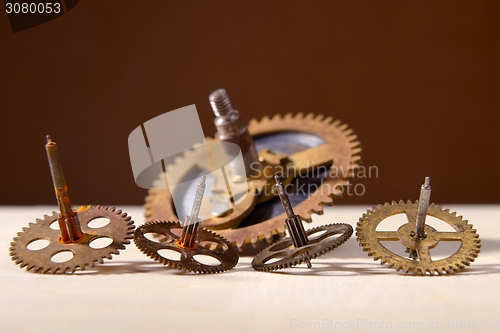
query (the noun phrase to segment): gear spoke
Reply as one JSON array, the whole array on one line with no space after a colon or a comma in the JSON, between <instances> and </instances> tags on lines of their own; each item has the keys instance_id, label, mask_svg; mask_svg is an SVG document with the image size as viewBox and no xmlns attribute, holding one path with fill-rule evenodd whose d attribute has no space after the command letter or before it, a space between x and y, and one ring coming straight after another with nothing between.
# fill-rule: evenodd
<instances>
[{"instance_id":1,"label":"gear spoke","mask_svg":"<svg viewBox=\"0 0 500 333\"><path fill-rule=\"evenodd\" d=\"M397 241L401 238L400 237L397 231L376 231L376 238L380 241Z\"/></svg>"},{"instance_id":2,"label":"gear spoke","mask_svg":"<svg viewBox=\"0 0 500 333\"><path fill-rule=\"evenodd\" d=\"M415 225L416 223L417 210L415 209L408 209L410 210L406 210L405 213L406 216L409 224L411 225Z\"/></svg>"},{"instance_id":3,"label":"gear spoke","mask_svg":"<svg viewBox=\"0 0 500 333\"><path fill-rule=\"evenodd\" d=\"M462 241L464 238L464 233L452 232L435 232L434 234L439 240L440 241Z\"/></svg>"},{"instance_id":4,"label":"gear spoke","mask_svg":"<svg viewBox=\"0 0 500 333\"><path fill-rule=\"evenodd\" d=\"M416 248L419 260L422 262L429 263L432 261L428 246L426 246L418 245Z\"/></svg>"}]
</instances>

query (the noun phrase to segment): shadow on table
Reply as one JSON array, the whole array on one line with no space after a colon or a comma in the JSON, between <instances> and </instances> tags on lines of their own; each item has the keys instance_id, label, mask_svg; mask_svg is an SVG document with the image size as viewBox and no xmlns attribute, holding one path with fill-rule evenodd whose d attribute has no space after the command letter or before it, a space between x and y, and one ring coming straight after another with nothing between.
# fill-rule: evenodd
<instances>
[{"instance_id":1,"label":"shadow on table","mask_svg":"<svg viewBox=\"0 0 500 333\"><path fill-rule=\"evenodd\" d=\"M314 276L353 276L393 274L417 278L423 277L410 274L406 274L402 271L399 272L394 269L378 263L362 263L356 262L348 263L344 262L330 263L323 262L319 263L315 263L312 261L313 266L310 270L303 264L299 266L273 272L275 274L291 275ZM480 264L473 263L464 269L459 271L454 274L446 275L447 274L441 276L446 277L465 275L496 274L500 274L500 263ZM438 275L433 275L437 277Z\"/></svg>"},{"instance_id":2,"label":"shadow on table","mask_svg":"<svg viewBox=\"0 0 500 333\"><path fill-rule=\"evenodd\" d=\"M73 275L102 275L123 274L146 273L150 272L165 271L175 271L163 265L157 263L153 261L117 261L112 261L103 263L105 264L97 265L92 268L88 268L83 271L76 271Z\"/></svg>"},{"instance_id":3,"label":"shadow on table","mask_svg":"<svg viewBox=\"0 0 500 333\"><path fill-rule=\"evenodd\" d=\"M316 261L312 260L312 269L309 269L303 264L290 268L267 273L254 271L250 263L240 263L233 269L221 274L230 274L240 272L254 272L257 274L275 274L290 275L313 276L353 276L393 274L405 276L404 272L398 272L393 269L381 264L377 262L370 263L350 262L334 262ZM146 261L114 261L88 269L84 271L76 271L74 275L94 275L133 274L140 273L159 272L174 275L196 276L200 274L172 269L154 262ZM488 263L484 264L472 263L471 265L454 274L442 276L476 275L487 274L496 274L500 273L500 263ZM407 277L415 277L408 273Z\"/></svg>"}]
</instances>

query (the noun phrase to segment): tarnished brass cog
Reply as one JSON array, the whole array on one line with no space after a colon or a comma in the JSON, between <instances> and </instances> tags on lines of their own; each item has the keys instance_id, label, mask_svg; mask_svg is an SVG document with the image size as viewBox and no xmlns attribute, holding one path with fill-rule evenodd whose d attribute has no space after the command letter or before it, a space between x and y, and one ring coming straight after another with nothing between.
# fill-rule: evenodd
<instances>
[{"instance_id":1,"label":"tarnished brass cog","mask_svg":"<svg viewBox=\"0 0 500 333\"><path fill-rule=\"evenodd\" d=\"M35 223L31 223L20 232L14 238L10 248L10 255L16 264L38 273L74 273L76 269L84 270L88 267L94 267L96 262L103 263L104 258L111 259L113 254L119 255L119 250L124 249L133 237L133 220L125 213L112 207L101 207L81 206L76 212L84 236L76 242L70 243L64 243L60 241L60 230L51 228L52 224L57 225L58 213L53 212L51 216L45 215L43 219L37 219ZM72 253L72 258L62 262L54 261L54 256L63 252ZM107 238L112 240L110 244L104 247L93 246L91 242L103 238ZM93 228L89 223L98 218L106 218L110 221L105 225ZM30 244L39 240L49 241L45 247L38 249L29 249Z\"/></svg>"},{"instance_id":2,"label":"tarnished brass cog","mask_svg":"<svg viewBox=\"0 0 500 333\"><path fill-rule=\"evenodd\" d=\"M231 269L237 264L239 257L237 248L227 240L220 236L210 231L201 228L197 230L194 248L187 248L182 246L178 243L182 231L182 227L179 222L165 221L153 221L145 224L138 228L134 235L134 241L138 248L145 254L151 258L171 268L203 274L220 273ZM197 260L198 255L208 256L216 259L220 263L212 265L203 263ZM160 250L169 250L179 253L179 260L170 259L162 256ZM145 236L148 234L159 234L164 237L156 241L152 241Z\"/></svg>"},{"instance_id":3,"label":"tarnished brass cog","mask_svg":"<svg viewBox=\"0 0 500 333\"><path fill-rule=\"evenodd\" d=\"M333 205L333 198L341 194L343 187L348 185L350 179L359 165L361 148L356 136L348 126L332 118L319 115L299 113L295 115L289 114L282 116L278 114L270 118L266 116L259 120L252 119L248 125L248 130L254 139L262 164L270 166L269 179L265 186L271 186L274 182L272 178L278 170L285 170L296 178L306 179L309 173L321 167L326 170L325 176L300 203L294 204L294 208L304 221L311 222L313 213L322 214L324 205ZM244 219L254 210L259 210L259 195L252 184L253 179L248 177L249 194L230 214L211 218L202 222L202 226L213 230L233 243L241 250L247 243L257 247L258 242L265 240L270 243L277 234L283 236L285 230L284 213L254 224ZM169 220L177 220L169 191L164 189L151 189L146 197L145 210L146 221ZM181 180L185 173L196 167L197 156L187 153L182 158L178 158L167 170L169 177L177 177ZM292 182L293 177L287 180L284 184ZM238 228L239 223L246 225Z\"/></svg>"},{"instance_id":4,"label":"tarnished brass cog","mask_svg":"<svg viewBox=\"0 0 500 333\"><path fill-rule=\"evenodd\" d=\"M257 254L252 261L252 265L255 270L268 272L298 265L306 260L314 259L337 248L348 240L352 235L353 229L349 224L341 223L337 223L313 228L305 232L309 240L307 245L300 248L295 248L290 238L283 239L269 246Z\"/></svg>"},{"instance_id":5,"label":"tarnished brass cog","mask_svg":"<svg viewBox=\"0 0 500 333\"><path fill-rule=\"evenodd\" d=\"M374 257L374 260L381 260L381 264L385 264L397 270L416 275L434 275L451 274L469 265L478 255L481 246L479 236L473 226L459 216L455 212L451 213L449 209L443 209L432 204L427 207L427 215L432 216L450 225L456 232L448 232L438 231L429 225L425 225L426 238L422 239L416 239L410 235L415 227L417 213L418 201L414 203L401 201L397 204L394 200L391 204L387 203L374 207L362 216L357 224L356 233L358 242L369 255ZM432 261L431 250L443 241L461 242L461 246L454 254L446 258ZM408 219L408 223L404 224L396 231L377 231L377 226L386 218L400 213L405 213ZM381 243L383 241L398 241L405 247L418 253L418 259L405 258L390 251Z\"/></svg>"}]
</instances>

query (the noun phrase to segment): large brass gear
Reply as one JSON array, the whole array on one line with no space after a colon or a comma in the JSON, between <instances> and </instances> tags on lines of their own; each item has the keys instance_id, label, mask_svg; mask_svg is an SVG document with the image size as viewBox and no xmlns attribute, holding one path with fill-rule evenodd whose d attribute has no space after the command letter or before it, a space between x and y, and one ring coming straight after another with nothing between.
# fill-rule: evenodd
<instances>
[{"instance_id":1,"label":"large brass gear","mask_svg":"<svg viewBox=\"0 0 500 333\"><path fill-rule=\"evenodd\" d=\"M79 223L84 236L76 242L64 243L60 241L61 234L59 230L52 229L51 225L58 220L58 213L53 212L51 216L45 215L43 219L37 219L35 223L31 223L20 232L14 238L10 248L11 259L22 268L26 267L28 271L40 273L74 273L76 269L84 270L88 267L94 267L96 262L103 263L104 258L111 259L113 254L119 255L119 249L125 249L125 245L131 242L134 226L130 216L115 208L82 206L76 212ZM93 248L89 245L95 240L101 238L112 238L112 243L103 248ZM55 262L50 259L55 255L62 252L70 252L74 255L70 260L63 262ZM47 246L38 250L32 250L28 248L30 243L43 239L50 242ZM93 228L88 225L91 221L103 217L109 219L109 223L99 228Z\"/></svg>"},{"instance_id":2,"label":"large brass gear","mask_svg":"<svg viewBox=\"0 0 500 333\"><path fill-rule=\"evenodd\" d=\"M296 212L304 221L311 222L313 213L322 214L324 205L333 206L333 198L340 194L359 165L361 148L356 136L348 126L332 118L319 115L299 113L295 115L289 114L282 116L278 114L271 118L265 116L259 121L254 119L249 122L248 129L254 140L275 134L294 133L304 133L316 136L324 140L323 144L286 155L281 153L275 154L265 150L258 151L261 161L274 165L282 165L294 168L297 177L304 177L313 169L321 166L330 168L328 175L306 199L295 205ZM233 243L241 250L248 244L256 246L259 241L266 240L269 244L276 235L283 236L285 231L284 214L270 218L262 222L244 227L236 228L239 222L254 209L257 202L253 200L248 200L235 207L241 211L235 212L239 219L235 221L234 214L230 216L216 217L203 221L202 226L213 230ZM169 191L164 189L151 189L146 199L145 208L146 221L165 220L177 220ZM177 172L177 177L181 178L184 172L196 164L196 156L188 154L176 160L176 164L182 164L182 167L172 167L173 175L169 173L169 177L174 177ZM271 183L274 172L270 172ZM253 195L250 187L249 196ZM307 141L296 144L307 144Z\"/></svg>"},{"instance_id":3,"label":"large brass gear","mask_svg":"<svg viewBox=\"0 0 500 333\"><path fill-rule=\"evenodd\" d=\"M306 234L309 240L307 245L299 248L295 248L291 239L287 238L279 241L269 246L257 254L252 261L252 266L255 270L268 272L294 266L299 264L305 261L309 261L331 251L341 245L349 239L353 233L353 229L349 224L341 223L337 223L318 227L307 230ZM277 261L268 262L274 259Z\"/></svg>"},{"instance_id":4,"label":"large brass gear","mask_svg":"<svg viewBox=\"0 0 500 333\"><path fill-rule=\"evenodd\" d=\"M239 257L237 248L227 240L212 232L201 228L197 230L194 248L190 248L184 247L179 244L180 235L182 231L182 227L179 222L163 221L155 221L146 223L137 229L134 235L134 241L138 248L145 254L151 258L171 268L203 274L220 273L231 269L237 264ZM195 255L204 255L212 257L219 261L219 265L207 265L196 260ZM176 260L165 258L158 251L163 249L172 250L180 253L180 259ZM148 239L145 235L149 233L162 235L161 240L155 241ZM213 242L216 246L209 246ZM206 248L211 247L212 249Z\"/></svg>"},{"instance_id":5,"label":"large brass gear","mask_svg":"<svg viewBox=\"0 0 500 333\"><path fill-rule=\"evenodd\" d=\"M357 240L366 252L376 260L381 260L381 264L386 264L397 270L416 275L434 275L451 274L469 265L478 255L481 246L479 236L470 224L460 216L457 216L455 212L451 213L449 209L444 209L433 204L429 205L427 209L427 215L437 218L451 226L456 232L446 232L438 231L427 224L424 229L426 236L423 240L410 236L415 227L418 203L418 199L415 203L401 201L397 204L395 201L374 207L362 216L357 225ZM450 241L461 242L461 246L455 254L443 259L433 261L430 252L441 241ZM385 219L393 215L405 213L408 219L408 223L404 224L396 231L376 231L377 226ZM399 256L386 248L380 241L398 241L406 248L417 252L419 260Z\"/></svg>"}]
</instances>

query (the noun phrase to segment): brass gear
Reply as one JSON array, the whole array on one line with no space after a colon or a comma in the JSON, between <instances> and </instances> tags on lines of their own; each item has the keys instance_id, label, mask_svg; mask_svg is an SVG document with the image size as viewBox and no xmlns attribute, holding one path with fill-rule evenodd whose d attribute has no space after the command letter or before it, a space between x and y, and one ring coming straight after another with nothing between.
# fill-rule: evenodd
<instances>
[{"instance_id":1,"label":"brass gear","mask_svg":"<svg viewBox=\"0 0 500 333\"><path fill-rule=\"evenodd\" d=\"M291 239L287 238L277 242L269 246L257 254L252 261L252 266L255 270L267 272L291 267L299 264L305 261L309 261L331 251L346 242L352 235L353 229L349 224L341 223L337 223L318 227L307 230L306 234L309 240L307 245L297 248L294 247ZM281 258L274 262L270 263L265 263L275 258ZM325 232L315 237L313 235L322 231ZM342 234L338 237L332 237L340 234Z\"/></svg>"},{"instance_id":2,"label":"brass gear","mask_svg":"<svg viewBox=\"0 0 500 333\"><path fill-rule=\"evenodd\" d=\"M357 225L357 240L366 252L376 260L381 260L381 264L387 264L398 271L402 270L406 273L417 275L451 274L469 265L478 255L481 246L479 236L470 224L455 213L432 204L428 206L427 215L437 218L451 226L457 232L440 232L429 225L425 225L424 230L426 235L425 239L416 239L409 234L414 230L417 213L418 200L414 203L401 201L397 204L395 201L374 207L362 216ZM457 252L447 258L433 261L430 252L441 241L456 241L462 243ZM409 222L403 225L396 231L376 231L377 226L387 217L405 212ZM382 245L380 241L398 241L408 249L417 251L420 260L415 260L397 255Z\"/></svg>"},{"instance_id":3,"label":"brass gear","mask_svg":"<svg viewBox=\"0 0 500 333\"><path fill-rule=\"evenodd\" d=\"M254 119L249 122L248 130L254 139L274 134L295 132L300 133L312 134L324 140L323 144L294 153L289 154L285 158L279 153L274 163L268 151L260 151L259 155L262 160L267 160L272 164L280 163L293 167L296 177L304 177L313 169L322 166L328 167L332 170L317 188L305 200L294 206L295 211L305 222L311 222L313 213L322 214L324 205L333 206L333 198L341 193L343 187L349 184L348 180L359 166L361 149L360 144L352 130L338 120L320 115L299 113L295 115L289 114L282 116L278 114L270 118L266 116L259 121ZM284 222L285 217L284 213L256 224L240 228L236 228L239 222L254 209L256 202L249 199L236 207L239 220L234 225L234 217L232 220L227 216L211 218L202 222L202 226L215 230L222 236L229 240L242 250L245 245L250 244L256 247L258 242L264 240L270 243L276 235L283 236L286 228ZM146 197L145 210L146 221L165 220L177 220L169 191L164 189L151 189ZM168 177L182 177L183 173L197 163L195 154L186 153L183 157L176 159L175 164L182 164L182 168L174 167L168 171L174 173ZM247 197L252 196L252 187Z\"/></svg>"},{"instance_id":4,"label":"brass gear","mask_svg":"<svg viewBox=\"0 0 500 333\"><path fill-rule=\"evenodd\" d=\"M27 266L27 270L39 273L62 273L74 273L76 269L84 270L88 267L94 267L96 262L103 263L104 258L111 259L113 253L118 255L120 249L125 249L125 245L130 243L134 229L133 220L125 213L112 207L101 207L81 206L76 212L84 236L75 243L66 243L60 242L60 231L50 228L51 224L57 221L59 213L53 212L51 216L45 215L43 219L37 219L35 223L31 223L20 232L14 238L10 248L11 259L22 268ZM106 247L97 249L88 245L98 238L112 238L112 243ZM74 255L70 260L58 263L51 260L54 255L63 252L70 252ZM108 218L110 223L102 227L94 228L87 225L93 220L101 217ZM28 249L29 244L38 240L46 240L50 243L44 248L37 250Z\"/></svg>"},{"instance_id":5,"label":"brass gear","mask_svg":"<svg viewBox=\"0 0 500 333\"><path fill-rule=\"evenodd\" d=\"M239 258L238 249L227 240L220 236L210 231L201 228L197 230L194 248L188 248L181 246L178 242L182 228L179 222L165 221L156 221L146 223L137 229L134 235L134 241L138 248L145 254L151 258L171 268L203 274L220 273L232 269L237 263ZM197 261L195 255L204 255L212 257L219 261L219 265L208 265ZM164 249L172 250L180 253L180 260L167 259L157 252ZM162 235L161 240L155 241L148 240L145 235L149 233ZM206 248L211 247L212 249Z\"/></svg>"}]
</instances>

